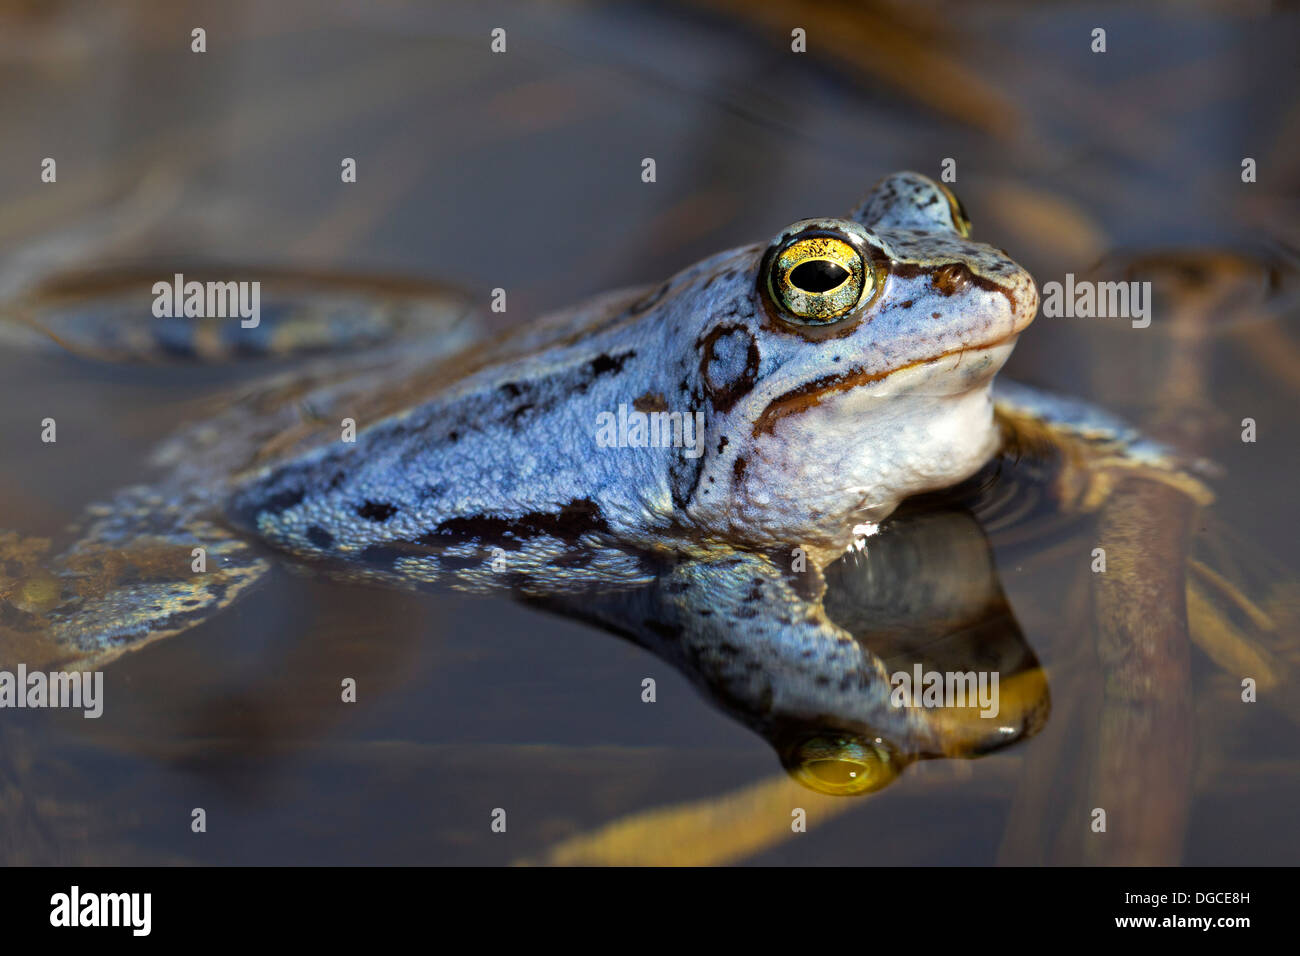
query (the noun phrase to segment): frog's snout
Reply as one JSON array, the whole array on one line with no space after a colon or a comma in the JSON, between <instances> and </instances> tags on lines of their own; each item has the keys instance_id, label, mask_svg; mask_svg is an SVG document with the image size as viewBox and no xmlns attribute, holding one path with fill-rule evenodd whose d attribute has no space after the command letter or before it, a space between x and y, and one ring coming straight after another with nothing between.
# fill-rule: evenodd
<instances>
[{"instance_id":1,"label":"frog's snout","mask_svg":"<svg viewBox=\"0 0 1300 956\"><path fill-rule=\"evenodd\" d=\"M1037 315L1039 306L1039 294L1036 282L1029 272L1002 253L991 275L987 272L981 287L988 292L995 293L991 301L986 297L985 302L995 310L985 333L991 343L1013 342L1033 321ZM1005 299L1005 308L999 308L998 298Z\"/></svg>"},{"instance_id":2,"label":"frog's snout","mask_svg":"<svg viewBox=\"0 0 1300 956\"><path fill-rule=\"evenodd\" d=\"M1037 315L1040 299L1037 284L1029 272L1013 262L1012 264L1017 271L1017 277L1012 296L1013 334L1018 334L1030 325Z\"/></svg>"}]
</instances>

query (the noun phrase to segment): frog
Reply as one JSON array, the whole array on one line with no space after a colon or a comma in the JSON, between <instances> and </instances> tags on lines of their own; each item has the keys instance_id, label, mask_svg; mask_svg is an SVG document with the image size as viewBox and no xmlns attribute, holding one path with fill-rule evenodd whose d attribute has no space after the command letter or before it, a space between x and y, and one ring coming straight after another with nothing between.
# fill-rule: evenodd
<instances>
[{"instance_id":1,"label":"frog","mask_svg":"<svg viewBox=\"0 0 1300 956\"><path fill-rule=\"evenodd\" d=\"M198 331L126 330L129 309L107 324L71 294L37 324L62 347L93 353L111 324L112 348L140 358L153 338L194 359L285 351L305 328L310 355L253 383L163 441L149 461L156 477L90 507L73 542L38 569L30 550L13 559L3 595L5 630L34 638L59 667L97 668L209 619L246 595L278 560L336 578L407 588L445 587L475 593L497 592L597 622L677 660L720 699L751 702L762 723L825 713L865 761L946 752L942 732L925 714L892 705L885 664L825 612L826 568L887 522L903 501L966 483L1019 436L1049 427L1070 433L1108 462L1183 475L1169 452L1098 409L996 378L1039 308L1036 282L1008 253L974 239L966 210L949 187L913 171L887 175L843 218L803 218L769 240L711 255L656 285L606 293L493 337L463 304L421 288L366 289L338 308L338 290L291 291L242 345ZM321 323L344 327L349 310L368 314L367 332L345 354L320 356ZM1027 708L1024 724L992 735L1009 740L1042 723L1042 708ZM611 441L610 416L642 425Z\"/></svg>"}]
</instances>

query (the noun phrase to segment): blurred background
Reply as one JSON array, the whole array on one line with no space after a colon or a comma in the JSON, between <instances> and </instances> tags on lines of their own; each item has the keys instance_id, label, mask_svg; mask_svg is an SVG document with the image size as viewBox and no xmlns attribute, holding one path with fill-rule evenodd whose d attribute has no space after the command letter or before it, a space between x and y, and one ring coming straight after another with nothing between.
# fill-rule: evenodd
<instances>
[{"instance_id":1,"label":"blurred background","mask_svg":"<svg viewBox=\"0 0 1300 956\"><path fill-rule=\"evenodd\" d=\"M508 325L616 286L654 282L714 251L767 238L796 218L845 214L880 175L907 167L935 177L949 157L977 238L1006 249L1043 283L1083 275L1154 281L1158 297L1152 327L1136 331L1124 320L1040 318L1021 341L1006 374L1028 383L1090 398L1226 468L1215 515L1272 560L1296 567L1294 476L1300 365L1294 273L1300 240L1300 9L1272 3L982 3L714 0L667 2L439 2L293 0L3 0L0 20L0 301L61 269L187 254L271 265L410 274L454 282L485 302L493 286L509 290ZM682 679L637 647L507 603L390 594L284 576L231 614L120 662L103 720L8 714L0 778L3 862L510 862L627 813L733 791L778 769L767 744L714 712ZM113 367L7 352L0 354L0 527L53 535L94 498L141 477L146 449L223 381L219 373ZM743 857L761 863L1079 862L1077 847L1049 852L1029 837L1049 825L1014 802L1017 767L991 757L929 783L918 773L822 827ZM1180 860L1189 863L1296 863L1300 841L1290 812L1300 794L1293 726L1279 722L1232 734L1213 710L1201 715L1223 761L1203 763L1200 778L1233 776L1235 789L1197 791ZM1021 621L1048 669L1069 658L1047 613ZM524 821L507 842L488 834L488 812L502 805ZM340 673L361 681L362 705L340 717L335 703ZM59 443L37 454L28 436L45 415L59 420ZM189 834L190 807L205 806L222 836ZM661 707L644 708L636 692L643 675L659 679ZM1259 443L1239 442L1241 418L1259 421ZM357 183L340 183L342 158L356 158ZM42 158L57 159L57 183L40 182ZM657 182L641 183L642 158L656 159ZM791 52L793 28L807 30L807 53ZM190 52L193 28L206 30L206 53ZM506 29L506 53L488 48L495 27ZM1242 183L1243 158L1257 161L1257 182ZM1094 28L1106 30L1106 53L1092 52Z\"/></svg>"}]
</instances>

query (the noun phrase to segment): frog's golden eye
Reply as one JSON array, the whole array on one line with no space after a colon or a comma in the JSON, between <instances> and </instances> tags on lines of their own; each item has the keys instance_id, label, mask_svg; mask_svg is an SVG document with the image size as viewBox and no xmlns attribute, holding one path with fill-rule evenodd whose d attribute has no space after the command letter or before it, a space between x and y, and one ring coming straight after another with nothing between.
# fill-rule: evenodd
<instances>
[{"instance_id":1,"label":"frog's golden eye","mask_svg":"<svg viewBox=\"0 0 1300 956\"><path fill-rule=\"evenodd\" d=\"M849 243L833 236L818 235L794 239L778 251L771 261L768 277L770 296L785 312L788 318L801 323L815 325L832 323L851 311L870 293L874 278L870 265L859 250Z\"/></svg>"},{"instance_id":2,"label":"frog's golden eye","mask_svg":"<svg viewBox=\"0 0 1300 956\"><path fill-rule=\"evenodd\" d=\"M946 186L937 183L948 201L953 221L958 233L963 237L970 238L972 226L963 204L954 192Z\"/></svg>"}]
</instances>

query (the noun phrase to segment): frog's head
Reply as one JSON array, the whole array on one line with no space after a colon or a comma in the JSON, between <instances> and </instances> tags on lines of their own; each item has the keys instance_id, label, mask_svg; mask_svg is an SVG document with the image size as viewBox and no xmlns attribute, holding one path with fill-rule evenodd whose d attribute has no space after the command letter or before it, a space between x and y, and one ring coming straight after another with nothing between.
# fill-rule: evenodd
<instances>
[{"instance_id":1,"label":"frog's head","mask_svg":"<svg viewBox=\"0 0 1300 956\"><path fill-rule=\"evenodd\" d=\"M848 219L805 219L786 228L766 247L739 251L711 296L720 304L699 317L699 386L711 407L708 448L689 511L697 524L758 544L844 546L855 523L881 521L906 496L951 485L975 473L998 444L990 384L1038 308L1037 292L1031 276L1000 250L969 239L970 223L951 191L916 173L898 173L880 182Z\"/></svg>"}]
</instances>

